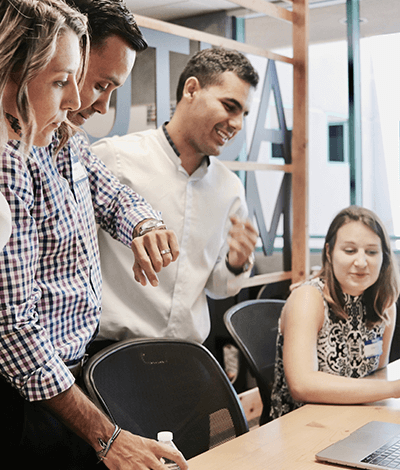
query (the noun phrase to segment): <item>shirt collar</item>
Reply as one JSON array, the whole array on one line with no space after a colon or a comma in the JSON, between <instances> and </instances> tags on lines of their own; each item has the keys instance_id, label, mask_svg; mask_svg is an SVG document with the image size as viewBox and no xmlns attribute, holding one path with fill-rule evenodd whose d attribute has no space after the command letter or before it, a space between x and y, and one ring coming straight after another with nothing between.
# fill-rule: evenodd
<instances>
[{"instance_id":1,"label":"shirt collar","mask_svg":"<svg viewBox=\"0 0 400 470\"><path fill-rule=\"evenodd\" d=\"M349 305L354 304L360 301L363 297L363 293L357 296L352 296L354 295L348 294L343 292L344 299L345 301L345 305Z\"/></svg>"},{"instance_id":2,"label":"shirt collar","mask_svg":"<svg viewBox=\"0 0 400 470\"><path fill-rule=\"evenodd\" d=\"M166 126L168 123L169 122L165 122L162 126L162 128L166 138L177 156L180 157L180 153L169 134L167 130ZM210 158L209 156L205 156L204 159L206 160L207 168L210 164Z\"/></svg>"},{"instance_id":3,"label":"shirt collar","mask_svg":"<svg viewBox=\"0 0 400 470\"><path fill-rule=\"evenodd\" d=\"M166 138L174 151L178 157L180 157L180 153L172 140L167 130L166 126L168 123L169 122L165 122L162 126L162 128Z\"/></svg>"}]
</instances>

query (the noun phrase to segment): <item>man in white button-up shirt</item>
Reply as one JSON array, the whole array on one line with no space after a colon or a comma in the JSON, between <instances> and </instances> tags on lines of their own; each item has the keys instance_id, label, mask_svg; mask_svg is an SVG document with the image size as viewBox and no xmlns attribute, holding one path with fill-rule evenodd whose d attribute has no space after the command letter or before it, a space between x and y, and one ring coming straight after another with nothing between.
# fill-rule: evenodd
<instances>
[{"instance_id":1,"label":"man in white button-up shirt","mask_svg":"<svg viewBox=\"0 0 400 470\"><path fill-rule=\"evenodd\" d=\"M210 331L210 317L205 294L213 298L225 298L237 294L250 273L251 261L258 234L248 219L242 182L216 158L225 144L242 128L244 116L248 113L252 92L258 81L258 76L247 58L237 51L228 51L222 48L205 50L196 54L182 72L178 85L176 111L170 122L156 129L123 136L103 139L93 145L93 150L119 179L145 197L155 210L162 211L164 222L176 233L180 248L180 257L158 274L159 284L156 288L135 276L137 282L133 280L131 252L100 229L99 238L103 279L103 309L99 338L105 340L120 340L137 337L172 337L204 342ZM160 246L160 252L166 257L172 256Z\"/></svg>"}]
</instances>

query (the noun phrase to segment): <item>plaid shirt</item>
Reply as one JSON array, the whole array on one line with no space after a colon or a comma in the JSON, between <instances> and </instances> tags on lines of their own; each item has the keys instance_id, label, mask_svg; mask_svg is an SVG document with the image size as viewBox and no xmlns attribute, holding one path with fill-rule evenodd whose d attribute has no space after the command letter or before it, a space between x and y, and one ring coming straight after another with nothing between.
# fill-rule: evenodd
<instances>
[{"instance_id":1,"label":"plaid shirt","mask_svg":"<svg viewBox=\"0 0 400 470\"><path fill-rule=\"evenodd\" d=\"M57 156L54 161L52 151L55 141L47 148L34 148L27 160L18 149L19 141L9 141L2 155L2 171L0 175L0 188L9 203L13 219L13 231L10 239L0 256L0 373L30 401L48 399L68 389L75 381L67 366L76 363L83 355L98 326L101 309L101 277L96 230L96 223L130 247L134 226L145 218L159 218L146 201L118 181L90 151L84 138L78 133Z\"/></svg>"}]
</instances>

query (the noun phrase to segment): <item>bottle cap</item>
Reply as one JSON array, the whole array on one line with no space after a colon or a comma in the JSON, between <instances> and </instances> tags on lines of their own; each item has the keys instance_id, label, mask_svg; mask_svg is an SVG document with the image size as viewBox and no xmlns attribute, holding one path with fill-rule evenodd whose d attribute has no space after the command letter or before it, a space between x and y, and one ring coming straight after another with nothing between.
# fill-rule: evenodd
<instances>
[{"instance_id":1,"label":"bottle cap","mask_svg":"<svg viewBox=\"0 0 400 470\"><path fill-rule=\"evenodd\" d=\"M157 440L161 442L170 441L174 440L173 439L173 433L169 431L162 431L157 433Z\"/></svg>"}]
</instances>

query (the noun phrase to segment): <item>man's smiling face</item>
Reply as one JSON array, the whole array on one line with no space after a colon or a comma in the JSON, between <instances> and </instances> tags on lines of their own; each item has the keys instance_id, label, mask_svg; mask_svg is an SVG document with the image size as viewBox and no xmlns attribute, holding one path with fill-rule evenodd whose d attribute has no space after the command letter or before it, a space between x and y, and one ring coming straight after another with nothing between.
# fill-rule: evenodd
<instances>
[{"instance_id":1,"label":"man's smiling face","mask_svg":"<svg viewBox=\"0 0 400 470\"><path fill-rule=\"evenodd\" d=\"M225 143L235 136L241 129L243 124L243 118L248 114L249 106L252 96L251 89L251 85L241 79L233 72L228 71L221 74L219 82L216 84L201 88L201 86L195 93L191 108L191 122L186 130L186 134L189 142L199 156L211 155L216 156L220 154Z\"/></svg>"}]
</instances>

